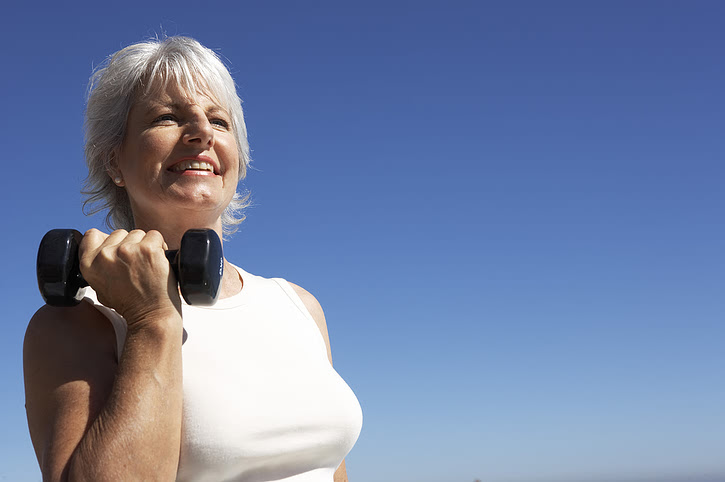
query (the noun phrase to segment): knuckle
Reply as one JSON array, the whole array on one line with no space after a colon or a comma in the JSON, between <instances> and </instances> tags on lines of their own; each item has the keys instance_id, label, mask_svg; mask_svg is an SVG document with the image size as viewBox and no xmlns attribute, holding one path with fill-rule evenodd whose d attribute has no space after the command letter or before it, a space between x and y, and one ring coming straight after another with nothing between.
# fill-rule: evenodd
<instances>
[{"instance_id":1,"label":"knuckle","mask_svg":"<svg viewBox=\"0 0 725 482\"><path fill-rule=\"evenodd\" d=\"M159 231L155 230L151 230L146 233L146 238L149 239L154 240L163 239L162 235Z\"/></svg>"},{"instance_id":2,"label":"knuckle","mask_svg":"<svg viewBox=\"0 0 725 482\"><path fill-rule=\"evenodd\" d=\"M148 254L153 253L158 250L158 246L156 245L145 242L143 242L138 245L138 249L144 254Z\"/></svg>"},{"instance_id":3,"label":"knuckle","mask_svg":"<svg viewBox=\"0 0 725 482\"><path fill-rule=\"evenodd\" d=\"M128 243L122 243L117 246L116 251L118 258L125 260L133 256L134 252L136 251L136 247L132 244Z\"/></svg>"},{"instance_id":4,"label":"knuckle","mask_svg":"<svg viewBox=\"0 0 725 482\"><path fill-rule=\"evenodd\" d=\"M144 245L151 247L155 250L159 248L159 246L163 247L165 245L165 241L162 234L158 231L152 230L147 232L144 238Z\"/></svg>"},{"instance_id":5,"label":"knuckle","mask_svg":"<svg viewBox=\"0 0 725 482\"><path fill-rule=\"evenodd\" d=\"M112 246L105 246L100 248L96 256L100 260L111 260L115 258L116 253L117 249Z\"/></svg>"}]
</instances>

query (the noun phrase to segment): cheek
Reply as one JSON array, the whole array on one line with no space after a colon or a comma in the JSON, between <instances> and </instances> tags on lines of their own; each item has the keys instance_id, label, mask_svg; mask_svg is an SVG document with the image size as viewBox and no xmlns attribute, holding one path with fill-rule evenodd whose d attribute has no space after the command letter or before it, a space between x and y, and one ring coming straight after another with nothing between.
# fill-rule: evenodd
<instances>
[{"instance_id":1,"label":"cheek","mask_svg":"<svg viewBox=\"0 0 725 482\"><path fill-rule=\"evenodd\" d=\"M228 162L237 164L238 160L238 150L235 137L230 133L226 132L215 136L215 146L214 148L219 156L223 156Z\"/></svg>"},{"instance_id":2,"label":"cheek","mask_svg":"<svg viewBox=\"0 0 725 482\"><path fill-rule=\"evenodd\" d=\"M168 148L160 139L149 136L145 136L140 138L135 144L133 148L127 151L124 157L125 163L125 167L133 174L147 178L149 172L155 172L159 170L165 158Z\"/></svg>"},{"instance_id":3,"label":"cheek","mask_svg":"<svg viewBox=\"0 0 725 482\"><path fill-rule=\"evenodd\" d=\"M227 160L228 169L227 173L231 179L232 178L235 183L239 180L239 170L241 161L237 150L235 145L231 146L227 152Z\"/></svg>"},{"instance_id":4,"label":"cheek","mask_svg":"<svg viewBox=\"0 0 725 482\"><path fill-rule=\"evenodd\" d=\"M148 135L146 136L142 136L138 144L138 149L140 156L145 158L148 160L160 160L160 155L162 155L168 151L170 147L174 147L172 142L162 136L156 135Z\"/></svg>"}]
</instances>

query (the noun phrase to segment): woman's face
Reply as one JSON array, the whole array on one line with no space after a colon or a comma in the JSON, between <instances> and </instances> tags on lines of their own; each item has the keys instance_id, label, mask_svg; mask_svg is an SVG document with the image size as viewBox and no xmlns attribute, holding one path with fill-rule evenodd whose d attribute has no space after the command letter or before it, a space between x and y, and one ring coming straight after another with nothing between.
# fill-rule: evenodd
<instances>
[{"instance_id":1,"label":"woman's face","mask_svg":"<svg viewBox=\"0 0 725 482\"><path fill-rule=\"evenodd\" d=\"M126 133L118 154L117 163L118 172L111 172L112 177L120 176L129 196L136 226L149 229L159 216L200 216L206 224L216 222L233 197L238 183L239 157L230 115L211 97L200 94L192 98L172 82L168 87L156 94L139 99L133 104L127 120Z\"/></svg>"}]
</instances>

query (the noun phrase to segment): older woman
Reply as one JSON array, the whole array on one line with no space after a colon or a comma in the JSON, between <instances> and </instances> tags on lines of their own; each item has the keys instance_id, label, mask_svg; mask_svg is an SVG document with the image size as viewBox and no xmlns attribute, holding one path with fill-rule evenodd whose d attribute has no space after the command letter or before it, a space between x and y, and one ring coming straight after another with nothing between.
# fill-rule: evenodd
<instances>
[{"instance_id":1,"label":"older woman","mask_svg":"<svg viewBox=\"0 0 725 482\"><path fill-rule=\"evenodd\" d=\"M213 52L190 38L174 37L132 45L116 53L92 77L86 118L89 201L107 207L109 224L119 229L108 235L96 230L87 231L80 246L81 271L91 288L82 303L72 308L41 307L30 322L23 347L28 425L44 480L135 480L331 482L347 480L343 459L357 439L361 425L361 410L353 393L332 368L325 318L319 304L309 292L283 280L257 277L225 260L220 300L212 307L188 306L182 300L163 250L177 248L186 229L209 228L220 234L232 231L245 200L235 192L250 159L241 105L230 74Z\"/></svg>"}]
</instances>

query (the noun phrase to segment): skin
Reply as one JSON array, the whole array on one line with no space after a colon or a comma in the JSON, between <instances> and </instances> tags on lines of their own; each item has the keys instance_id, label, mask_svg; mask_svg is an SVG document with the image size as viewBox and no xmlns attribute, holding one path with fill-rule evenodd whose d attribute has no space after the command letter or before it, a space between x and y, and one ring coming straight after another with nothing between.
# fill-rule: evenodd
<instances>
[{"instance_id":1,"label":"skin","mask_svg":"<svg viewBox=\"0 0 725 482\"><path fill-rule=\"evenodd\" d=\"M178 465L181 436L182 388L181 352L183 325L179 293L163 249L177 249L184 231L205 226L222 234L221 215L236 191L239 157L228 114L209 97L199 96L192 99L173 86L153 97L137 99L128 115L126 136L115 154L115 164L109 175L128 191L137 229L130 232L119 230L108 235L96 230L87 231L80 246L81 271L104 305L114 308L128 323L127 340L117 363L115 332L107 319L87 302L71 308L42 307L30 321L24 341L24 366L27 414L30 433L44 481L175 480ZM184 157L203 155L216 166L214 174L193 175L168 170ZM328 358L332 361L325 316L315 297L298 285L292 285L314 318L327 345ZM243 281L226 261L220 297L230 297L243 290ZM335 473L334 482L348 482L344 461Z\"/></svg>"}]
</instances>

